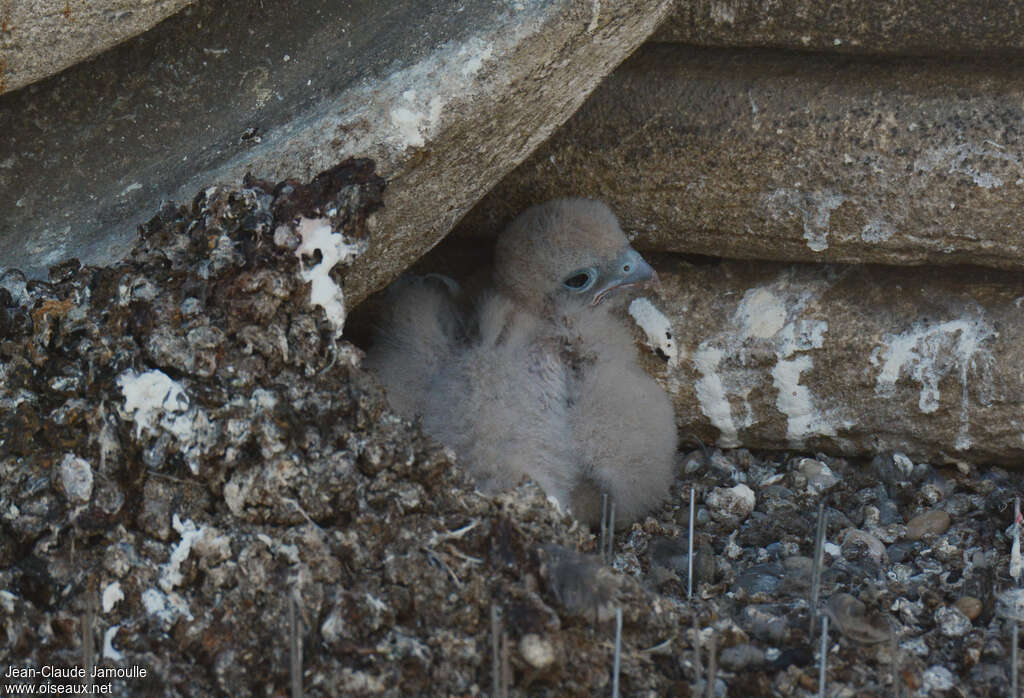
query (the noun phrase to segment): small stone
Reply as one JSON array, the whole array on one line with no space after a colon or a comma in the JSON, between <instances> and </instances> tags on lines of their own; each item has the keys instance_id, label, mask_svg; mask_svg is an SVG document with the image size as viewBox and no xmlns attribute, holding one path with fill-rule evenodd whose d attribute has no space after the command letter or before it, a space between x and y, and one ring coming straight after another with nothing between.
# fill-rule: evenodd
<instances>
[{"instance_id":1,"label":"small stone","mask_svg":"<svg viewBox=\"0 0 1024 698\"><path fill-rule=\"evenodd\" d=\"M653 566L663 568L684 576L688 574L688 545L685 538L672 538L661 536L650 539L648 546L649 558Z\"/></svg>"},{"instance_id":2,"label":"small stone","mask_svg":"<svg viewBox=\"0 0 1024 698\"><path fill-rule=\"evenodd\" d=\"M790 581L798 583L803 580L805 584L809 582L813 574L814 560L810 557L798 555L793 555L784 559L782 563L786 571L786 576Z\"/></svg>"},{"instance_id":3,"label":"small stone","mask_svg":"<svg viewBox=\"0 0 1024 698\"><path fill-rule=\"evenodd\" d=\"M136 519L136 523L141 530L151 537L163 541L171 540L171 507L174 500L175 488L169 483L153 478L148 478L143 487L143 501L141 509Z\"/></svg>"},{"instance_id":4,"label":"small stone","mask_svg":"<svg viewBox=\"0 0 1024 698\"><path fill-rule=\"evenodd\" d=\"M555 654L554 649L549 640L533 633L527 633L520 639L519 648L520 653L526 662L536 669L541 670L545 669L553 664L555 659Z\"/></svg>"},{"instance_id":5,"label":"small stone","mask_svg":"<svg viewBox=\"0 0 1024 698\"><path fill-rule=\"evenodd\" d=\"M706 503L710 510L712 518L735 525L747 518L754 509L756 498L754 493L747 485L739 484L731 488L715 488L706 496Z\"/></svg>"},{"instance_id":6,"label":"small stone","mask_svg":"<svg viewBox=\"0 0 1024 698\"><path fill-rule=\"evenodd\" d=\"M996 614L1004 618L1020 620L1024 620L1024 589L1009 589L998 594L996 601Z\"/></svg>"},{"instance_id":7,"label":"small stone","mask_svg":"<svg viewBox=\"0 0 1024 698\"><path fill-rule=\"evenodd\" d=\"M813 494L821 494L834 486L840 482L840 478L825 464L820 461L809 458L804 458L799 461L798 467L799 471L807 480L806 486L808 491Z\"/></svg>"},{"instance_id":8,"label":"small stone","mask_svg":"<svg viewBox=\"0 0 1024 698\"><path fill-rule=\"evenodd\" d=\"M719 656L719 661L722 667L728 670L738 671L755 669L764 663L765 659L764 651L756 646L748 644L739 644L722 650Z\"/></svg>"},{"instance_id":9,"label":"small stone","mask_svg":"<svg viewBox=\"0 0 1024 698\"><path fill-rule=\"evenodd\" d=\"M972 629L972 624L969 618L957 608L955 607L942 607L936 610L935 615L935 620L941 631L946 637L961 637L967 634Z\"/></svg>"},{"instance_id":10,"label":"small stone","mask_svg":"<svg viewBox=\"0 0 1024 698\"><path fill-rule=\"evenodd\" d=\"M603 564L598 556L584 554L562 546L552 544L544 546L539 552L541 559L541 574L553 596L571 613L597 618L602 622L615 616L613 601L620 584L619 577Z\"/></svg>"},{"instance_id":11,"label":"small stone","mask_svg":"<svg viewBox=\"0 0 1024 698\"><path fill-rule=\"evenodd\" d=\"M786 639L787 623L785 617L775 612L771 606L759 604L752 604L744 607L741 613L744 627L748 628L752 635L763 642L774 644L780 644Z\"/></svg>"},{"instance_id":12,"label":"small stone","mask_svg":"<svg viewBox=\"0 0 1024 698\"><path fill-rule=\"evenodd\" d=\"M709 543L706 542L699 545L695 553L694 560L694 583L696 584L704 582L709 583L714 583L716 572L716 560L713 548Z\"/></svg>"},{"instance_id":13,"label":"small stone","mask_svg":"<svg viewBox=\"0 0 1024 698\"><path fill-rule=\"evenodd\" d=\"M695 450L686 455L683 461L683 472L688 475L692 475L700 470L705 466L706 460L704 453L700 450ZM685 493L688 497L688 488Z\"/></svg>"},{"instance_id":14,"label":"small stone","mask_svg":"<svg viewBox=\"0 0 1024 698\"><path fill-rule=\"evenodd\" d=\"M879 538L865 531L857 529L847 529L841 547L842 554L845 559L852 562L861 559L868 558L876 564L880 564L886 553L885 545Z\"/></svg>"},{"instance_id":15,"label":"small stone","mask_svg":"<svg viewBox=\"0 0 1024 698\"><path fill-rule=\"evenodd\" d=\"M826 610L838 629L845 636L860 643L869 644L890 640L892 636L892 630L888 617L876 612L869 612L866 605L854 596L844 593L839 593L830 597Z\"/></svg>"},{"instance_id":16,"label":"small stone","mask_svg":"<svg viewBox=\"0 0 1024 698\"><path fill-rule=\"evenodd\" d=\"M982 610L983 606L982 602L977 598L969 596L962 596L953 605L971 621L976 619Z\"/></svg>"},{"instance_id":17,"label":"small stone","mask_svg":"<svg viewBox=\"0 0 1024 698\"><path fill-rule=\"evenodd\" d=\"M894 543L887 548L887 555L891 563L900 563L912 558L916 552L919 545L912 541L903 541Z\"/></svg>"},{"instance_id":18,"label":"small stone","mask_svg":"<svg viewBox=\"0 0 1024 698\"><path fill-rule=\"evenodd\" d=\"M951 517L947 512L940 510L930 510L922 513L910 520L907 525L906 540L919 540L928 535L941 535L947 531L951 523Z\"/></svg>"},{"instance_id":19,"label":"small stone","mask_svg":"<svg viewBox=\"0 0 1024 698\"><path fill-rule=\"evenodd\" d=\"M912 461L903 453L895 452L892 457L893 462L903 479L908 479L913 471L914 465Z\"/></svg>"},{"instance_id":20,"label":"small stone","mask_svg":"<svg viewBox=\"0 0 1024 698\"><path fill-rule=\"evenodd\" d=\"M933 469L928 465L928 470L919 487L918 491L921 498L930 505L934 505L952 493L954 489L954 484L947 475L942 472ZM927 464L920 464L923 466Z\"/></svg>"},{"instance_id":21,"label":"small stone","mask_svg":"<svg viewBox=\"0 0 1024 698\"><path fill-rule=\"evenodd\" d=\"M942 666L937 665L933 665L926 670L923 675L923 684L922 689L926 694L935 691L944 691L951 690L954 685L954 679L950 670Z\"/></svg>"},{"instance_id":22,"label":"small stone","mask_svg":"<svg viewBox=\"0 0 1024 698\"><path fill-rule=\"evenodd\" d=\"M784 568L778 562L768 562L748 568L738 575L732 591L741 590L749 595L774 593L779 587L785 574Z\"/></svg>"},{"instance_id":23,"label":"small stone","mask_svg":"<svg viewBox=\"0 0 1024 698\"><path fill-rule=\"evenodd\" d=\"M60 485L65 495L72 503L79 504L87 502L91 498L93 487L93 479L92 468L88 462L72 453L67 453L60 465Z\"/></svg>"}]
</instances>

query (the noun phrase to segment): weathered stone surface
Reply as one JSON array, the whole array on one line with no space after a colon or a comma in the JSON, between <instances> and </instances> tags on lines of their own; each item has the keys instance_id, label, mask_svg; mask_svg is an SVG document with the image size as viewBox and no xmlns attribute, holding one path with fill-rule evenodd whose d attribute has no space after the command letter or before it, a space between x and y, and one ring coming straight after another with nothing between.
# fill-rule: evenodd
<instances>
[{"instance_id":1,"label":"weathered stone surface","mask_svg":"<svg viewBox=\"0 0 1024 698\"><path fill-rule=\"evenodd\" d=\"M667 360L649 357L649 368L661 376L674 398L681 434L692 433L718 444L780 449L803 448L855 456L900 450L918 461L1020 464L1024 452L1024 325L1020 321L1024 296L1024 275L994 271L961 271L954 276L939 268L905 269L867 266L759 264L734 261L694 266L668 260L657 267L662 279L661 297L652 299L670 324L674 345L660 348Z\"/></svg>"},{"instance_id":2,"label":"weathered stone surface","mask_svg":"<svg viewBox=\"0 0 1024 698\"><path fill-rule=\"evenodd\" d=\"M122 41L145 31L195 0L101 0L97 2L72 2L68 0L42 0L20 1L4 0L0 5L0 94L17 89L98 54Z\"/></svg>"},{"instance_id":3,"label":"weathered stone surface","mask_svg":"<svg viewBox=\"0 0 1024 698\"><path fill-rule=\"evenodd\" d=\"M370 156L389 182L385 207L375 221L371 247L347 279L346 296L354 302L409 264L439 239L469 207L573 112L599 80L651 33L669 7L669 0L637 0L611 5L572 0L515 3L475 0L465 3L394 1L385 6L367 1L326 6L306 0L263 4L232 0L195 6L90 63L0 99L0 261L40 276L54 261L74 255L91 264L117 258L130 245L137 222L148 219L162 200L185 201L216 180L236 184L247 171L273 181L293 177L304 181L350 156Z\"/></svg>"},{"instance_id":4,"label":"weathered stone surface","mask_svg":"<svg viewBox=\"0 0 1024 698\"><path fill-rule=\"evenodd\" d=\"M907 522L907 533L906 538L909 540L919 540L928 535L940 535L945 532L949 528L951 521L949 513L936 509L932 509L924 512Z\"/></svg>"},{"instance_id":5,"label":"weathered stone surface","mask_svg":"<svg viewBox=\"0 0 1024 698\"><path fill-rule=\"evenodd\" d=\"M925 0L898 0L891 2L792 0L784 2L764 2L760 0L680 0L675 11L654 36L656 41L675 41L708 46L761 46L798 49L895 54L976 54L980 52L1007 52L1024 50L1024 17L1016 4L995 0Z\"/></svg>"},{"instance_id":6,"label":"weathered stone surface","mask_svg":"<svg viewBox=\"0 0 1024 698\"><path fill-rule=\"evenodd\" d=\"M689 49L675 44L647 45L606 80L557 134L491 192L460 225L463 230L498 228L527 205L556 196L585 194L608 200L643 247L739 258L904 264L963 263L1024 269L1024 239L1020 234L1024 195L1024 61L950 63L924 59L888 63L850 57Z\"/></svg>"}]
</instances>

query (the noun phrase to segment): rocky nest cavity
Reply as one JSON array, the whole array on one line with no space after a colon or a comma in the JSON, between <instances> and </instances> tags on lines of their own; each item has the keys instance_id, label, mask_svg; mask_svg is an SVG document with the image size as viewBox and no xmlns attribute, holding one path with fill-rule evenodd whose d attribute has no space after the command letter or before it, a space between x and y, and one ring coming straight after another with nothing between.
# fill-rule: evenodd
<instances>
[{"instance_id":1,"label":"rocky nest cavity","mask_svg":"<svg viewBox=\"0 0 1024 698\"><path fill-rule=\"evenodd\" d=\"M577 524L529 483L493 498L477 493L447 450L389 412L375 383L359 368L360 350L338 335L345 311L341 289L347 264L367 240L367 219L382 202L383 184L369 161L350 161L308 183L247 181L242 189L209 188L186 207L167 206L141 229L136 247L122 263L103 268L64 263L42 283L8 270L0 285L0 657L24 673L13 683L77 683L27 674L43 667L104 667L116 674L93 679L118 695L477 695L507 684L509 695L604 695L612 691L616 609L623 615L619 678L622 695L704 695L709 676L716 696L817 695L819 616L829 617L828 695L998 695L1009 683L1011 642L1021 564L1012 504L1020 489L1004 470L939 469L888 453L863 464L825 455L697 450L680 459L680 475L661 510L615 534L610 555L601 556L599 536ZM695 492L694 592L688 597L690 488ZM328 221L328 237L313 246L304 235L308 220ZM815 564L819 504L824 514L820 565ZM313 276L326 302L309 303Z\"/></svg>"}]
</instances>

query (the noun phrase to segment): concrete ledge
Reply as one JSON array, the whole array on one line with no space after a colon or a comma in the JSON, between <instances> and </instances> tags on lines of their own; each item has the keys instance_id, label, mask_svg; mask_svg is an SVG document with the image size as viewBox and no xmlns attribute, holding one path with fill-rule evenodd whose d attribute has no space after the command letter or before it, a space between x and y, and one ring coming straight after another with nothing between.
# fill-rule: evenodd
<instances>
[{"instance_id":1,"label":"concrete ledge","mask_svg":"<svg viewBox=\"0 0 1024 698\"><path fill-rule=\"evenodd\" d=\"M557 196L588 195L608 201L645 248L728 257L802 261L901 264L968 264L1024 270L1024 241L1020 234L1024 199L1024 60L950 61L927 59L884 60L775 52L697 50L675 44L648 44L609 77L555 136L489 194L461 225L463 232L497 229L527 205Z\"/></svg>"},{"instance_id":2,"label":"concrete ledge","mask_svg":"<svg viewBox=\"0 0 1024 698\"><path fill-rule=\"evenodd\" d=\"M650 34L669 8L669 0L635 0L610 6L578 0L514 3L478 0L463 3L394 1L385 5L362 0L338 6L303 0L280 4L230 0L196 6L93 61L0 99L0 260L40 277L48 265L73 255L90 264L114 260L127 249L137 224L151 216L162 200L186 201L215 181L237 185L246 172L274 181L292 177L303 181L349 157L371 157L389 184L369 249L350 273L346 296L354 302L390 279L433 245L470 206L572 114L597 83Z\"/></svg>"}]
</instances>

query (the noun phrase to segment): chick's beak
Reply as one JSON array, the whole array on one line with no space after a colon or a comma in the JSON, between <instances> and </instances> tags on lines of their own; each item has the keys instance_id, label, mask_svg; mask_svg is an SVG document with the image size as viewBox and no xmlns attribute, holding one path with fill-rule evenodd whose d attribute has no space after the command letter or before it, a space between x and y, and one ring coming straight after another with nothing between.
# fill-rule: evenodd
<instances>
[{"instance_id":1,"label":"chick's beak","mask_svg":"<svg viewBox=\"0 0 1024 698\"><path fill-rule=\"evenodd\" d=\"M620 289L632 287L649 282L658 282L658 277L655 271L642 257L638 252L628 245L616 259L602 266L600 278L604 281L594 291L591 306L597 306L610 294Z\"/></svg>"}]
</instances>

